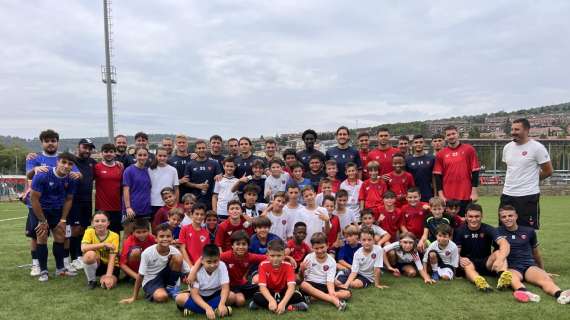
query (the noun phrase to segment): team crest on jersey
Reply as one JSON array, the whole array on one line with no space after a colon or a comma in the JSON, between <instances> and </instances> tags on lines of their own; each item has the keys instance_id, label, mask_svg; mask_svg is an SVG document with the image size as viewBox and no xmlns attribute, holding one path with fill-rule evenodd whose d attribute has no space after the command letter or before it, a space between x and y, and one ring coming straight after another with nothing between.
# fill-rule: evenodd
<instances>
[{"instance_id":1,"label":"team crest on jersey","mask_svg":"<svg viewBox=\"0 0 570 320\"><path fill-rule=\"evenodd\" d=\"M375 253L372 253L371 257L372 259L376 259L376 257L377 257Z\"/></svg>"},{"instance_id":2,"label":"team crest on jersey","mask_svg":"<svg viewBox=\"0 0 570 320\"><path fill-rule=\"evenodd\" d=\"M212 170L212 166L209 166L207 167L209 172L210 171Z\"/></svg>"},{"instance_id":3,"label":"team crest on jersey","mask_svg":"<svg viewBox=\"0 0 570 320\"><path fill-rule=\"evenodd\" d=\"M287 221L285 220L283 220L281 221L282 225L286 225L287 223Z\"/></svg>"},{"instance_id":4,"label":"team crest on jersey","mask_svg":"<svg viewBox=\"0 0 570 320\"><path fill-rule=\"evenodd\" d=\"M50 187L54 185L54 183L50 181L49 184Z\"/></svg>"},{"instance_id":5,"label":"team crest on jersey","mask_svg":"<svg viewBox=\"0 0 570 320\"><path fill-rule=\"evenodd\" d=\"M200 236L199 240L200 238L200 242L205 242L206 238L206 237L202 235L203 236Z\"/></svg>"},{"instance_id":6,"label":"team crest on jersey","mask_svg":"<svg viewBox=\"0 0 570 320\"><path fill-rule=\"evenodd\" d=\"M480 238L484 238L484 233L480 233L479 236Z\"/></svg>"},{"instance_id":7,"label":"team crest on jersey","mask_svg":"<svg viewBox=\"0 0 570 320\"><path fill-rule=\"evenodd\" d=\"M329 269L329 266L328 265L324 265L323 268L323 269L326 273Z\"/></svg>"},{"instance_id":8,"label":"team crest on jersey","mask_svg":"<svg viewBox=\"0 0 570 320\"><path fill-rule=\"evenodd\" d=\"M446 256L450 256L451 254L452 253L448 250L446 250L445 253Z\"/></svg>"},{"instance_id":9,"label":"team crest on jersey","mask_svg":"<svg viewBox=\"0 0 570 320\"><path fill-rule=\"evenodd\" d=\"M524 234L522 234L521 237L521 239L526 240L527 236Z\"/></svg>"},{"instance_id":10,"label":"team crest on jersey","mask_svg":"<svg viewBox=\"0 0 570 320\"><path fill-rule=\"evenodd\" d=\"M231 235L233 232L234 231L228 231L227 233L230 237Z\"/></svg>"},{"instance_id":11,"label":"team crest on jersey","mask_svg":"<svg viewBox=\"0 0 570 320\"><path fill-rule=\"evenodd\" d=\"M525 156L529 153L527 151L523 151L522 154L522 156Z\"/></svg>"}]
</instances>

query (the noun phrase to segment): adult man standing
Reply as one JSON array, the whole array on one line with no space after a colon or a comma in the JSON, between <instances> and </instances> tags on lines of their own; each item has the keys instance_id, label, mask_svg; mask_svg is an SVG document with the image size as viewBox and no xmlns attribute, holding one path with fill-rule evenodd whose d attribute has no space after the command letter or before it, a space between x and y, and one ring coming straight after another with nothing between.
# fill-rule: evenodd
<instances>
[{"instance_id":1,"label":"adult man standing","mask_svg":"<svg viewBox=\"0 0 570 320\"><path fill-rule=\"evenodd\" d=\"M187 180L186 185L190 189L191 193L195 195L198 202L205 204L210 209L212 201L211 201L214 184L214 177L222 172L221 168L216 160L207 157L207 146L205 140L196 141L195 151L197 158L189 162L186 167L184 176Z\"/></svg>"},{"instance_id":2,"label":"adult man standing","mask_svg":"<svg viewBox=\"0 0 570 320\"><path fill-rule=\"evenodd\" d=\"M304 171L307 172L310 170L309 165L310 159L312 155L316 154L321 158L321 162L325 162L325 155L320 151L315 149L315 144L318 137L316 132L312 129L306 129L302 134L302 139L305 145L305 149L301 150L297 152L297 157L304 167Z\"/></svg>"},{"instance_id":3,"label":"adult man standing","mask_svg":"<svg viewBox=\"0 0 570 320\"><path fill-rule=\"evenodd\" d=\"M526 119L522 118L513 121L511 128L511 135L514 140L510 142L503 148L502 159L507 165L506 177L499 207L506 205L512 205L516 209L518 216L518 225L527 226L539 229L540 225L540 219L539 200L540 196L539 181L545 179L552 175L553 169L548 152L542 144L534 140L529 138L530 122Z\"/></svg>"},{"instance_id":4,"label":"adult man standing","mask_svg":"<svg viewBox=\"0 0 570 320\"><path fill-rule=\"evenodd\" d=\"M96 191L95 200L95 210L106 212L109 217L110 223L109 230L118 233L122 230L121 194L122 190L121 184L123 173L123 166L121 162L115 160L116 147L112 144L105 144L101 147L102 161L96 164L94 168L94 178Z\"/></svg>"},{"instance_id":5,"label":"adult man standing","mask_svg":"<svg viewBox=\"0 0 570 320\"><path fill-rule=\"evenodd\" d=\"M420 189L422 202L427 202L434 196L433 177L433 169L435 161L435 157L424 150L425 143L423 135L415 135L412 140L412 154L406 157L406 170L413 175L416 186Z\"/></svg>"},{"instance_id":6,"label":"adult man standing","mask_svg":"<svg viewBox=\"0 0 570 320\"><path fill-rule=\"evenodd\" d=\"M336 134L337 146L330 148L326 151L326 160L334 159L337 163L337 177L340 181L344 181L347 177L345 168L347 164L351 162L356 164L359 171L362 169L362 165L360 157L358 151L353 147L349 145L350 139L350 135L349 130L346 126L342 126L337 129Z\"/></svg>"},{"instance_id":7,"label":"adult man standing","mask_svg":"<svg viewBox=\"0 0 570 320\"><path fill-rule=\"evenodd\" d=\"M132 164L130 160L130 158L127 152L128 145L127 138L125 135L120 134L116 136L115 137L116 156L115 160L120 162L122 163L125 170L128 166Z\"/></svg>"},{"instance_id":8,"label":"adult man standing","mask_svg":"<svg viewBox=\"0 0 570 320\"><path fill-rule=\"evenodd\" d=\"M148 151L148 146L149 138L147 134L143 132L137 132L135 135L135 144L136 148L142 147L147 149ZM155 158L155 154L154 154L149 151L148 154L148 158L145 165L146 167L150 166L150 164ZM130 164L132 164L136 163L136 158L134 154L132 155L129 154L128 157Z\"/></svg>"},{"instance_id":9,"label":"adult man standing","mask_svg":"<svg viewBox=\"0 0 570 320\"><path fill-rule=\"evenodd\" d=\"M182 134L177 134L175 138L175 147L174 154L168 159L167 163L176 169L177 171L179 182L179 189L180 201L184 195L191 192L191 188L187 186L188 179L185 176L185 172L187 164L191 161L191 156L188 150L188 139L186 135Z\"/></svg>"},{"instance_id":10,"label":"adult man standing","mask_svg":"<svg viewBox=\"0 0 570 320\"><path fill-rule=\"evenodd\" d=\"M243 137L239 139L239 143L240 155L235 158L236 165L235 176L239 178L246 176L252 175L252 164L256 159L263 160L259 157L252 154L252 144L251 140L247 137Z\"/></svg>"},{"instance_id":11,"label":"adult man standing","mask_svg":"<svg viewBox=\"0 0 570 320\"><path fill-rule=\"evenodd\" d=\"M362 164L362 180L364 181L368 179L369 177L368 170L367 166L369 161L369 133L367 132L361 132L357 135L358 149L359 154Z\"/></svg>"},{"instance_id":12,"label":"adult man standing","mask_svg":"<svg viewBox=\"0 0 570 320\"><path fill-rule=\"evenodd\" d=\"M164 138L163 138L161 143L162 147L166 150L169 157L171 156L174 148L173 147L173 141L171 137L166 137Z\"/></svg>"},{"instance_id":13,"label":"adult man standing","mask_svg":"<svg viewBox=\"0 0 570 320\"><path fill-rule=\"evenodd\" d=\"M393 170L392 161L394 154L399 153L399 149L393 147L390 143L390 133L388 128L383 127L379 129L377 136L378 143L378 147L370 152L368 155L368 161L377 161L380 165L380 171L379 173L381 176L387 174Z\"/></svg>"},{"instance_id":14,"label":"adult man standing","mask_svg":"<svg viewBox=\"0 0 570 320\"><path fill-rule=\"evenodd\" d=\"M405 157L408 155L409 151L409 145L410 141L408 136L406 135L401 135L398 140L398 148L401 154L402 153Z\"/></svg>"},{"instance_id":15,"label":"adult man standing","mask_svg":"<svg viewBox=\"0 0 570 320\"><path fill-rule=\"evenodd\" d=\"M234 158L239 156L240 152L239 144L238 139L234 138L230 138L227 142L228 152L228 156L234 157Z\"/></svg>"},{"instance_id":16,"label":"adult man standing","mask_svg":"<svg viewBox=\"0 0 570 320\"><path fill-rule=\"evenodd\" d=\"M277 152L277 143L275 139L270 138L265 140L265 158L263 159L265 163L266 167L269 167L269 163L273 160L280 159L280 158Z\"/></svg>"},{"instance_id":17,"label":"adult man standing","mask_svg":"<svg viewBox=\"0 0 570 320\"><path fill-rule=\"evenodd\" d=\"M455 199L460 201L460 216L464 216L466 207L470 202L478 200L478 192L477 188L479 183L479 164L475 149L471 145L460 143L458 131L455 126L449 126L444 129L447 143L447 147L437 153L433 172L439 196L444 199Z\"/></svg>"},{"instance_id":18,"label":"adult man standing","mask_svg":"<svg viewBox=\"0 0 570 320\"><path fill-rule=\"evenodd\" d=\"M480 275L493 275L498 274L499 278L497 284L498 289L510 288L513 273L508 270L507 259L510 249L510 245L504 236L500 236L495 228L482 222L483 211L481 206L477 204L470 204L467 208L465 223L456 229L454 233L454 241L458 247L460 252L460 266L468 280L473 283L480 290L486 292L492 291L486 279ZM493 251L493 247L498 247L498 250Z\"/></svg>"},{"instance_id":19,"label":"adult man standing","mask_svg":"<svg viewBox=\"0 0 570 320\"><path fill-rule=\"evenodd\" d=\"M222 148L223 140L221 136L216 134L217 135L212 135L209 140L210 146L210 150L208 153L208 157L215 160L219 163L220 167L223 167L223 161L225 157L222 154Z\"/></svg>"}]
</instances>

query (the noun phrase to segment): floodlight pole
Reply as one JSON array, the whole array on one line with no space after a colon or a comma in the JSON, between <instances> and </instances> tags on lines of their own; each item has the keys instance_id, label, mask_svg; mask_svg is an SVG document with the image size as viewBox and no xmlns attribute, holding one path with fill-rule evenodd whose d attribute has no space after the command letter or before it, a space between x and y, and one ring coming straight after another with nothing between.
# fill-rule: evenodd
<instances>
[{"instance_id":1,"label":"floodlight pole","mask_svg":"<svg viewBox=\"0 0 570 320\"><path fill-rule=\"evenodd\" d=\"M113 142L114 138L113 102L112 89L113 82L112 81L111 68L110 45L109 32L110 34L109 25L109 5L108 0L103 0L104 6L104 21L105 43L105 58L106 62L105 69L105 80L107 95L107 112L108 132L108 136L109 142Z\"/></svg>"}]
</instances>

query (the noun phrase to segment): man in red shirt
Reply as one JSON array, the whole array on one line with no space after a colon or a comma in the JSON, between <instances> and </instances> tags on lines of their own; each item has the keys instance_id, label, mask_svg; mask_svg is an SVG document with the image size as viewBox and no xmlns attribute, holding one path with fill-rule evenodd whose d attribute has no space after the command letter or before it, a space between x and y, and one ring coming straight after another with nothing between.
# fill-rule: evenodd
<instances>
[{"instance_id":1,"label":"man in red shirt","mask_svg":"<svg viewBox=\"0 0 570 320\"><path fill-rule=\"evenodd\" d=\"M401 208L402 219L401 230L403 232L411 232L419 239L421 239L424 233L424 222L427 217L429 208L429 204L420 201L420 192L418 188L414 187L408 190L407 195L407 201L408 203ZM421 253L425 247L425 243L418 243L418 249Z\"/></svg>"},{"instance_id":2,"label":"man in red shirt","mask_svg":"<svg viewBox=\"0 0 570 320\"><path fill-rule=\"evenodd\" d=\"M283 261L285 257L285 243L280 239L269 241L267 256L269 261L264 261L260 264L258 273L259 277L259 292L254 293L253 300L248 307L254 310L260 307L267 308L271 311L277 314L282 314L287 310L291 311L295 310L302 311L307 311L308 307L302 294L295 290L296 282L294 267L289 263Z\"/></svg>"},{"instance_id":3,"label":"man in red shirt","mask_svg":"<svg viewBox=\"0 0 570 320\"><path fill-rule=\"evenodd\" d=\"M119 264L121 269L126 275L136 281L137 276L142 252L147 248L155 244L156 240L150 232L148 222L142 218L135 220L133 233L126 239L122 245L122 251L120 257Z\"/></svg>"},{"instance_id":4,"label":"man in red shirt","mask_svg":"<svg viewBox=\"0 0 570 320\"><path fill-rule=\"evenodd\" d=\"M181 246L180 250L185 261L192 267L201 256L204 248L210 241L209 231L204 227L202 227L202 223L204 222L206 214L206 206L202 203L197 203L192 209L192 215L191 213L192 223L187 225L186 225L181 229L179 237L179 242Z\"/></svg>"},{"instance_id":5,"label":"man in red shirt","mask_svg":"<svg viewBox=\"0 0 570 320\"><path fill-rule=\"evenodd\" d=\"M107 213L110 219L110 224L109 229L114 232L119 233L122 229L121 195L122 187L121 185L123 173L123 163L115 161L116 147L112 144L104 144L101 149L102 156L103 160L94 166L94 178L96 190L95 201L95 209L98 211L103 211Z\"/></svg>"},{"instance_id":6,"label":"man in red shirt","mask_svg":"<svg viewBox=\"0 0 570 320\"><path fill-rule=\"evenodd\" d=\"M447 145L444 149L437 153L433 171L439 196L444 200L451 199L456 199L461 201L459 214L463 217L465 213L466 206L472 201L478 201L478 193L477 189L479 182L479 175L480 167L475 149L471 145L460 143L458 131L455 126L449 126L444 129Z\"/></svg>"},{"instance_id":7,"label":"man in red shirt","mask_svg":"<svg viewBox=\"0 0 570 320\"><path fill-rule=\"evenodd\" d=\"M245 227L244 224L246 220L243 216L241 202L237 200L230 200L227 205L228 209L229 218L220 224L216 232L215 244L219 247L221 252L227 251L232 248L232 241L231 237L234 232L238 231L243 230L249 235L253 233L251 227ZM249 243L249 237L248 240Z\"/></svg>"},{"instance_id":8,"label":"man in red shirt","mask_svg":"<svg viewBox=\"0 0 570 320\"><path fill-rule=\"evenodd\" d=\"M358 145L358 150L360 157L362 165L362 175L361 180L365 180L369 179L369 177L367 165L369 161L368 154L369 156L369 133L367 132L360 132L357 137Z\"/></svg>"},{"instance_id":9,"label":"man in red shirt","mask_svg":"<svg viewBox=\"0 0 570 320\"><path fill-rule=\"evenodd\" d=\"M384 175L392 171L393 171L392 160L393 155L399 152L399 149L391 146L390 141L390 134L388 128L380 128L377 135L378 143L378 147L368 153L368 161L377 161L380 165L380 175Z\"/></svg>"}]
</instances>

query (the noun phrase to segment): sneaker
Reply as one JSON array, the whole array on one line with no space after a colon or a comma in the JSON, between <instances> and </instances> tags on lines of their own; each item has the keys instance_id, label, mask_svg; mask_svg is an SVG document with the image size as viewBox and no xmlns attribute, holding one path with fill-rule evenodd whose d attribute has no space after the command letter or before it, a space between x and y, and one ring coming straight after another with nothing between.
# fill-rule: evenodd
<instances>
[{"instance_id":1,"label":"sneaker","mask_svg":"<svg viewBox=\"0 0 570 320\"><path fill-rule=\"evenodd\" d=\"M433 271L431 277L433 280L438 281L440 280L440 277L437 271Z\"/></svg>"},{"instance_id":2,"label":"sneaker","mask_svg":"<svg viewBox=\"0 0 570 320\"><path fill-rule=\"evenodd\" d=\"M182 312L184 317L189 317L193 315L193 312L189 309L183 309L183 311Z\"/></svg>"},{"instance_id":3,"label":"sneaker","mask_svg":"<svg viewBox=\"0 0 570 320\"><path fill-rule=\"evenodd\" d=\"M513 295L517 301L524 303L531 302L540 302L540 296L539 296L528 291L517 290L513 292Z\"/></svg>"},{"instance_id":4,"label":"sneaker","mask_svg":"<svg viewBox=\"0 0 570 320\"><path fill-rule=\"evenodd\" d=\"M41 270L39 266L40 265L32 265L30 273L30 277L31 276L35 277L40 275L41 274Z\"/></svg>"},{"instance_id":5,"label":"sneaker","mask_svg":"<svg viewBox=\"0 0 570 320\"><path fill-rule=\"evenodd\" d=\"M78 258L71 262L71 266L76 270L80 270L83 269L83 263L81 258Z\"/></svg>"},{"instance_id":6,"label":"sneaker","mask_svg":"<svg viewBox=\"0 0 570 320\"><path fill-rule=\"evenodd\" d=\"M97 286L97 281L88 281L87 288L91 290L95 289Z\"/></svg>"},{"instance_id":7,"label":"sneaker","mask_svg":"<svg viewBox=\"0 0 570 320\"><path fill-rule=\"evenodd\" d=\"M48 281L49 277L49 274L47 270L43 271L41 271L39 277L38 276L38 281L43 282L44 282Z\"/></svg>"},{"instance_id":8,"label":"sneaker","mask_svg":"<svg viewBox=\"0 0 570 320\"><path fill-rule=\"evenodd\" d=\"M557 302L560 304L566 304L570 303L570 290L566 290L561 293L561 295L557 298Z\"/></svg>"},{"instance_id":9,"label":"sneaker","mask_svg":"<svg viewBox=\"0 0 570 320\"><path fill-rule=\"evenodd\" d=\"M60 269L56 270L55 275L55 276L64 277L73 277L77 275L77 272L74 270L70 270L66 268L62 268L64 269Z\"/></svg>"},{"instance_id":10,"label":"sneaker","mask_svg":"<svg viewBox=\"0 0 570 320\"><path fill-rule=\"evenodd\" d=\"M167 292L169 297L173 299L175 299L177 295L178 295L180 291L180 287L178 286L168 286L165 288Z\"/></svg>"},{"instance_id":11,"label":"sneaker","mask_svg":"<svg viewBox=\"0 0 570 320\"><path fill-rule=\"evenodd\" d=\"M232 311L233 313L232 307L228 306L226 306L227 310L227 312L228 312L226 316L228 316L226 317L232 316ZM219 311L217 307L214 311L217 316L219 316Z\"/></svg>"},{"instance_id":12,"label":"sneaker","mask_svg":"<svg viewBox=\"0 0 570 320\"><path fill-rule=\"evenodd\" d=\"M298 302L300 303L293 304L288 306L287 309L289 311L308 311L309 307L305 302Z\"/></svg>"},{"instance_id":13,"label":"sneaker","mask_svg":"<svg viewBox=\"0 0 570 320\"><path fill-rule=\"evenodd\" d=\"M497 289L500 290L507 289L511 287L512 279L512 273L509 271L506 271L502 272L497 282Z\"/></svg>"},{"instance_id":14,"label":"sneaker","mask_svg":"<svg viewBox=\"0 0 570 320\"><path fill-rule=\"evenodd\" d=\"M310 303L311 305L311 296L309 295L304 295L305 303L309 305Z\"/></svg>"},{"instance_id":15,"label":"sneaker","mask_svg":"<svg viewBox=\"0 0 570 320\"><path fill-rule=\"evenodd\" d=\"M259 308L259 306L253 301L251 301L248 306L249 310L258 310Z\"/></svg>"},{"instance_id":16,"label":"sneaker","mask_svg":"<svg viewBox=\"0 0 570 320\"><path fill-rule=\"evenodd\" d=\"M492 290L491 286L490 286L486 280L486 279L481 276L478 276L474 279L474 283L476 287L479 291L486 292L491 292Z\"/></svg>"},{"instance_id":17,"label":"sneaker","mask_svg":"<svg viewBox=\"0 0 570 320\"><path fill-rule=\"evenodd\" d=\"M345 311L347 307L347 305L346 301L342 300L340 300L338 307L337 306L338 311Z\"/></svg>"}]
</instances>

